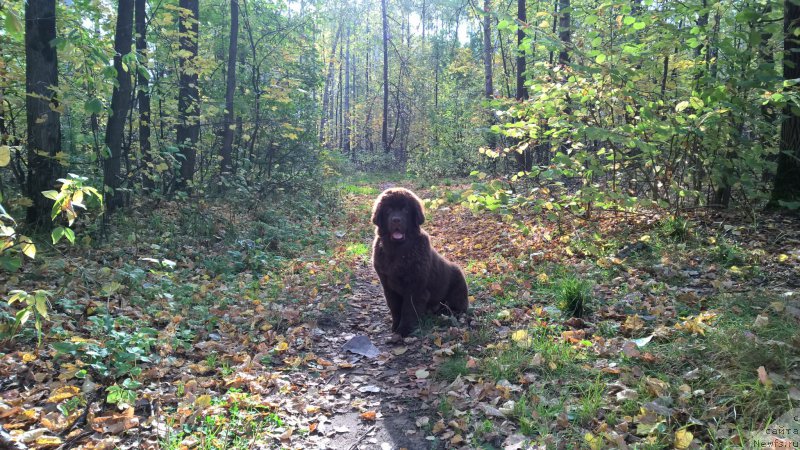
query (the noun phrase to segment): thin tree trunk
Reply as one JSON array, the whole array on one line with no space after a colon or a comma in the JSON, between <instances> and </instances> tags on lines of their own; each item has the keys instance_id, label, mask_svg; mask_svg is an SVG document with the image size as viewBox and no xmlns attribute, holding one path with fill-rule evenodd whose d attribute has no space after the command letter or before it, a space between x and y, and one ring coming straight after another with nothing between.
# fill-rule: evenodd
<instances>
[{"instance_id":1,"label":"thin tree trunk","mask_svg":"<svg viewBox=\"0 0 800 450\"><path fill-rule=\"evenodd\" d=\"M491 16L490 12L491 4L491 0L484 0L483 34L484 54L484 77L485 87L484 91L487 99L491 99L494 95L493 86L493 53L491 27Z\"/></svg>"},{"instance_id":2,"label":"thin tree trunk","mask_svg":"<svg viewBox=\"0 0 800 450\"><path fill-rule=\"evenodd\" d=\"M503 77L504 83L506 90L506 96L510 98L512 96L509 82L510 76L506 59L506 53L504 43L504 38L501 31L498 28L498 40L500 48L502 64L503 66ZM498 18L495 23L499 22Z\"/></svg>"},{"instance_id":3,"label":"thin tree trunk","mask_svg":"<svg viewBox=\"0 0 800 450\"><path fill-rule=\"evenodd\" d=\"M179 122L176 128L176 134L178 147L183 158L180 176L176 187L185 189L193 178L196 159L197 144L199 137L199 102L198 75L195 68L198 51L199 25L199 0L179 0L179 6L188 12L188 16L181 14L179 22L180 43L181 55L180 59L179 90L178 98Z\"/></svg>"},{"instance_id":4,"label":"thin tree trunk","mask_svg":"<svg viewBox=\"0 0 800 450\"><path fill-rule=\"evenodd\" d=\"M235 113L234 112L234 101L236 82L236 67L238 48L239 14L239 7L238 0L230 0L231 21L227 71L226 76L226 87L225 114L223 136L221 151L221 176L232 171L232 161Z\"/></svg>"},{"instance_id":5,"label":"thin tree trunk","mask_svg":"<svg viewBox=\"0 0 800 450\"><path fill-rule=\"evenodd\" d=\"M521 49L525 35L524 28L527 24L526 11L526 0L517 0L517 18L518 22L517 41L517 59L516 94L516 100L524 100L528 98L527 90L524 85L525 78L524 74L526 70L526 60L525 51Z\"/></svg>"},{"instance_id":6,"label":"thin tree trunk","mask_svg":"<svg viewBox=\"0 0 800 450\"><path fill-rule=\"evenodd\" d=\"M124 157L122 148L124 133L125 120L131 105L132 82L131 75L122 64L122 57L131 51L134 4L132 0L119 0L114 49L115 49L114 64L117 74L117 85L113 89L111 107L112 111L107 123L105 142L109 154L104 162L104 174L105 184L112 190L106 194L106 207L110 213L122 205L123 198L118 190L121 184L121 162Z\"/></svg>"},{"instance_id":7,"label":"thin tree trunk","mask_svg":"<svg viewBox=\"0 0 800 450\"><path fill-rule=\"evenodd\" d=\"M341 32L342 24L340 20L334 39L328 66L326 81L324 89L322 111L318 136L318 139L320 143L324 142L326 123L329 117L328 111L333 89L334 75L334 65L336 50Z\"/></svg>"},{"instance_id":8,"label":"thin tree trunk","mask_svg":"<svg viewBox=\"0 0 800 450\"><path fill-rule=\"evenodd\" d=\"M388 73L388 45L389 33L387 13L387 0L381 0L382 30L383 62L383 106L382 129L382 141L383 151L387 153L390 151L388 141L388 110L389 96Z\"/></svg>"},{"instance_id":9,"label":"thin tree trunk","mask_svg":"<svg viewBox=\"0 0 800 450\"><path fill-rule=\"evenodd\" d=\"M569 65L570 61L569 47L571 43L571 13L570 0L560 0L559 7L559 37L562 47L559 53L558 60L560 65L565 66Z\"/></svg>"},{"instance_id":10,"label":"thin tree trunk","mask_svg":"<svg viewBox=\"0 0 800 450\"><path fill-rule=\"evenodd\" d=\"M350 116L351 69L350 52L350 26L348 25L346 36L345 67L344 103L343 110L344 117L343 120L344 124L343 135L343 143L342 150L344 154L349 156L351 151L350 134L351 121Z\"/></svg>"},{"instance_id":11,"label":"thin tree trunk","mask_svg":"<svg viewBox=\"0 0 800 450\"><path fill-rule=\"evenodd\" d=\"M150 141L151 129L151 108L148 76L144 76L140 70L137 74L137 99L140 118L139 123L139 135L140 151L146 168L143 172L143 187L148 191L154 189L155 185L153 178L152 157ZM140 60L143 70L148 71L148 58L146 34L146 0L135 0L134 7L134 16L136 36L136 49L140 56Z\"/></svg>"},{"instance_id":12,"label":"thin tree trunk","mask_svg":"<svg viewBox=\"0 0 800 450\"><path fill-rule=\"evenodd\" d=\"M28 0L25 4L26 99L28 172L25 193L33 203L28 207L26 219L29 225L40 228L49 223L51 202L40 193L50 189L57 177L58 166L54 158L61 145L59 104L54 87L58 87L58 65L56 48L50 44L56 37L56 7L55 0Z\"/></svg>"}]
</instances>

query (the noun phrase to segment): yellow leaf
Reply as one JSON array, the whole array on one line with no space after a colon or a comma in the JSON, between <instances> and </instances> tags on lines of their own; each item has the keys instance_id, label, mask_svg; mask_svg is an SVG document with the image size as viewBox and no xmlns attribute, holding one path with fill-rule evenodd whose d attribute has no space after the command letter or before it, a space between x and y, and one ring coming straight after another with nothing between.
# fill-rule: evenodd
<instances>
[{"instance_id":1,"label":"yellow leaf","mask_svg":"<svg viewBox=\"0 0 800 450\"><path fill-rule=\"evenodd\" d=\"M51 403L59 403L64 400L71 398L80 394L80 388L76 386L63 386L53 391L47 401Z\"/></svg>"},{"instance_id":2,"label":"yellow leaf","mask_svg":"<svg viewBox=\"0 0 800 450\"><path fill-rule=\"evenodd\" d=\"M63 441L59 437L55 436L43 436L36 439L34 443L38 446L41 446L41 448L61 445Z\"/></svg>"},{"instance_id":3,"label":"yellow leaf","mask_svg":"<svg viewBox=\"0 0 800 450\"><path fill-rule=\"evenodd\" d=\"M512 333L512 340L518 342L526 340L528 338L528 334L526 330L519 330Z\"/></svg>"},{"instance_id":4,"label":"yellow leaf","mask_svg":"<svg viewBox=\"0 0 800 450\"><path fill-rule=\"evenodd\" d=\"M548 283L549 279L548 275L545 273L539 273L541 274L537 275L537 281L542 284Z\"/></svg>"},{"instance_id":5,"label":"yellow leaf","mask_svg":"<svg viewBox=\"0 0 800 450\"><path fill-rule=\"evenodd\" d=\"M11 150L9 146L5 145L1 146L0 147L0 167L4 167L8 165L10 162Z\"/></svg>"},{"instance_id":6,"label":"yellow leaf","mask_svg":"<svg viewBox=\"0 0 800 450\"><path fill-rule=\"evenodd\" d=\"M789 259L788 255L784 254L780 254L778 257L778 261L782 263L787 261ZM2 167L3 166L2 161L2 148L0 148L0 167Z\"/></svg>"},{"instance_id":7,"label":"yellow leaf","mask_svg":"<svg viewBox=\"0 0 800 450\"><path fill-rule=\"evenodd\" d=\"M685 429L680 430L676 431L675 436L675 440L674 445L676 449L686 449L690 446L693 439L693 434Z\"/></svg>"},{"instance_id":8,"label":"yellow leaf","mask_svg":"<svg viewBox=\"0 0 800 450\"><path fill-rule=\"evenodd\" d=\"M280 342L275 348L276 351L281 352L286 352L284 351L288 350L289 346L287 342L283 341L284 342Z\"/></svg>"},{"instance_id":9,"label":"yellow leaf","mask_svg":"<svg viewBox=\"0 0 800 450\"><path fill-rule=\"evenodd\" d=\"M602 448L603 441L601 437L595 435L588 431L584 436L584 440L589 446L593 450L598 450Z\"/></svg>"},{"instance_id":10,"label":"yellow leaf","mask_svg":"<svg viewBox=\"0 0 800 450\"><path fill-rule=\"evenodd\" d=\"M202 395L196 398L194 402L194 406L197 408L204 408L211 405L211 401L212 399L210 395L206 394L207 395Z\"/></svg>"},{"instance_id":11,"label":"yellow leaf","mask_svg":"<svg viewBox=\"0 0 800 450\"><path fill-rule=\"evenodd\" d=\"M368 421L375 421L376 419L376 412L374 411L366 411L360 415L361 419Z\"/></svg>"},{"instance_id":12,"label":"yellow leaf","mask_svg":"<svg viewBox=\"0 0 800 450\"><path fill-rule=\"evenodd\" d=\"M36 254L36 248L31 239L26 236L20 235L20 240L22 252L27 256L32 259L34 259Z\"/></svg>"},{"instance_id":13,"label":"yellow leaf","mask_svg":"<svg viewBox=\"0 0 800 450\"><path fill-rule=\"evenodd\" d=\"M27 363L33 361L37 359L37 356L31 353L24 353L23 352L22 357L23 362Z\"/></svg>"}]
</instances>

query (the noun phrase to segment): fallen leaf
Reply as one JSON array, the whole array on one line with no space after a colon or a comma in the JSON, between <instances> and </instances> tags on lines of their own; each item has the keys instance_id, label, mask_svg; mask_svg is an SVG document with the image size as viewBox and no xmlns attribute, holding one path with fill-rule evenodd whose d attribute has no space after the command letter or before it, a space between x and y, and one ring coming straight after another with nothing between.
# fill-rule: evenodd
<instances>
[{"instance_id":1,"label":"fallen leaf","mask_svg":"<svg viewBox=\"0 0 800 450\"><path fill-rule=\"evenodd\" d=\"M589 446L591 450L600 450L603 446L603 440L601 437L597 436L590 432L587 432L584 436L584 440Z\"/></svg>"},{"instance_id":2,"label":"fallen leaf","mask_svg":"<svg viewBox=\"0 0 800 450\"><path fill-rule=\"evenodd\" d=\"M80 394L81 392L80 388L76 386L62 386L54 391L48 399L48 402L53 403L59 403L62 401L70 398Z\"/></svg>"},{"instance_id":3,"label":"fallen leaf","mask_svg":"<svg viewBox=\"0 0 800 450\"><path fill-rule=\"evenodd\" d=\"M659 379L652 377L645 377L644 382L646 388L649 393L654 396L659 397L663 397L667 392L669 388L669 384Z\"/></svg>"},{"instance_id":4,"label":"fallen leaf","mask_svg":"<svg viewBox=\"0 0 800 450\"><path fill-rule=\"evenodd\" d=\"M772 385L772 381L770 380L766 370L763 366L759 366L757 370L758 378L761 383L762 384L769 389Z\"/></svg>"},{"instance_id":5,"label":"fallen leaf","mask_svg":"<svg viewBox=\"0 0 800 450\"><path fill-rule=\"evenodd\" d=\"M377 417L376 412L371 410L363 413L359 416L362 420L369 421L375 421Z\"/></svg>"},{"instance_id":6,"label":"fallen leaf","mask_svg":"<svg viewBox=\"0 0 800 450\"><path fill-rule=\"evenodd\" d=\"M427 379L430 374L430 372L424 369L419 369L415 372L415 376L419 379Z\"/></svg>"},{"instance_id":7,"label":"fallen leaf","mask_svg":"<svg viewBox=\"0 0 800 450\"><path fill-rule=\"evenodd\" d=\"M685 429L682 429L675 432L675 440L674 445L676 449L681 449L681 450L689 448L693 439L693 434Z\"/></svg>"}]
</instances>

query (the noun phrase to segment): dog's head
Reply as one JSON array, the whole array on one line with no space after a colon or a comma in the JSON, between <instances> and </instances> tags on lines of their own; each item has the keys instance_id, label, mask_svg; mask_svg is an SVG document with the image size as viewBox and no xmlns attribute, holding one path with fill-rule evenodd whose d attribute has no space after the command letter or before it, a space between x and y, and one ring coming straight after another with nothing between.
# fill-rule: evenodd
<instances>
[{"instance_id":1,"label":"dog's head","mask_svg":"<svg viewBox=\"0 0 800 450\"><path fill-rule=\"evenodd\" d=\"M396 243L402 243L408 238L417 235L425 219L421 200L412 192L403 188L392 188L386 190L377 198L373 207L372 221L378 228L378 232L381 237Z\"/></svg>"}]
</instances>

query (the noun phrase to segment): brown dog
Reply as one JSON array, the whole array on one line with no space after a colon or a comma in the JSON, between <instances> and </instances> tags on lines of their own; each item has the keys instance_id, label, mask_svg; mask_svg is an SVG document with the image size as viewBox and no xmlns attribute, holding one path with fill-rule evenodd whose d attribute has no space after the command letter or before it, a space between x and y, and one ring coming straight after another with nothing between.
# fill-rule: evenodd
<instances>
[{"instance_id":1,"label":"brown dog","mask_svg":"<svg viewBox=\"0 0 800 450\"><path fill-rule=\"evenodd\" d=\"M465 312L468 307L468 292L464 274L458 266L442 257L431 247L429 235L419 227L425 220L421 201L413 192L402 188L392 188L383 192L376 200L373 208L372 221L377 226L373 247L373 265L380 279L392 317L392 332L405 337L418 325L418 321L422 314L440 312L443 307L456 314ZM392 340L398 340L396 334Z\"/></svg>"}]
</instances>

